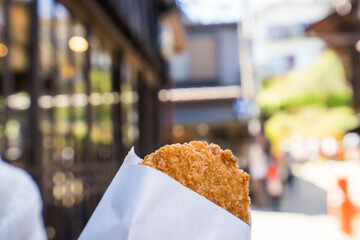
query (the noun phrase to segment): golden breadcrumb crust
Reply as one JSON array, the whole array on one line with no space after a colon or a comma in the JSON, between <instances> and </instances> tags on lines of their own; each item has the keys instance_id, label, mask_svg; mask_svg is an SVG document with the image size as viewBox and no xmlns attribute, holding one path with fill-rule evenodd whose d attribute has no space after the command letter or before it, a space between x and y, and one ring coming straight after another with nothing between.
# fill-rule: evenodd
<instances>
[{"instance_id":1,"label":"golden breadcrumb crust","mask_svg":"<svg viewBox=\"0 0 360 240\"><path fill-rule=\"evenodd\" d=\"M165 173L187 187L228 211L250 225L249 207L250 203L248 184L250 176L238 167L237 160L232 154L231 150L222 150L217 144L207 144L206 142L192 141L191 143L167 145L161 148L154 153L146 156L139 164L149 166L159 170Z\"/></svg>"}]
</instances>

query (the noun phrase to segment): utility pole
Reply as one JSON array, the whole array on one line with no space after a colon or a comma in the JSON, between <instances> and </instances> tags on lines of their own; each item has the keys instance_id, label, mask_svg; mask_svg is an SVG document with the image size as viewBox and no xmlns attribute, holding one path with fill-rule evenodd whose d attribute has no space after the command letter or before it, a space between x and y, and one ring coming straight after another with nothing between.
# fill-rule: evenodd
<instances>
[{"instance_id":1,"label":"utility pole","mask_svg":"<svg viewBox=\"0 0 360 240\"><path fill-rule=\"evenodd\" d=\"M239 50L239 54L240 72L241 80L242 98L246 100L254 100L254 80L253 67L252 44L252 39L253 19L252 13L251 4L249 0L243 0L243 4L244 14L242 21L238 23L238 28Z\"/></svg>"}]
</instances>

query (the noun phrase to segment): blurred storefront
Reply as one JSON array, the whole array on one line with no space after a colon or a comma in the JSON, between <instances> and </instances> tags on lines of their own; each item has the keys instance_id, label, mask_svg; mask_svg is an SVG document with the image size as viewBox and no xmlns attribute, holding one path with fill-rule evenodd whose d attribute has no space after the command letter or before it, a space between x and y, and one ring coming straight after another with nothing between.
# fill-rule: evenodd
<instances>
[{"instance_id":1,"label":"blurred storefront","mask_svg":"<svg viewBox=\"0 0 360 240\"><path fill-rule=\"evenodd\" d=\"M184 14L182 20L185 26L187 41L186 49L172 57L169 63L169 68L173 82L173 88L159 91L159 97L164 106L173 109L172 125L166 126L166 135L168 143L187 142L197 139L217 143L222 147L232 149L233 153L239 157L241 167L247 167L246 157L249 140L248 122L256 112L256 107L252 100L244 100L240 71L239 45L240 41L238 34L238 24L233 22L203 24L195 22Z\"/></svg>"},{"instance_id":2,"label":"blurred storefront","mask_svg":"<svg viewBox=\"0 0 360 240\"><path fill-rule=\"evenodd\" d=\"M130 147L134 146L137 153L142 157L160 146L160 109L157 96L160 88L167 84L168 80L158 38L161 16L170 12L174 6L174 1L149 1L145 0L129 1L103 1L33 0L29 1L11 0L0 0L0 77L1 81L0 114L0 153L3 158L14 165L25 168L38 183L42 193L44 204L44 218L49 239L76 239L80 233L117 170ZM172 23L177 22L175 13Z\"/></svg>"}]
</instances>

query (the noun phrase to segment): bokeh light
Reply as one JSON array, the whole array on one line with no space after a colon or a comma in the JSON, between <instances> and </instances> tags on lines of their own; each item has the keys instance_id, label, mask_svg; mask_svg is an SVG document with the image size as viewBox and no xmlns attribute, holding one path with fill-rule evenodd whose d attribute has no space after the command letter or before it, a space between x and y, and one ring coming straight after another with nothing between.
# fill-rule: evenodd
<instances>
[{"instance_id":1,"label":"bokeh light","mask_svg":"<svg viewBox=\"0 0 360 240\"><path fill-rule=\"evenodd\" d=\"M88 48L89 45L87 40L84 38L80 36L74 36L69 39L69 43L68 43L71 50L75 52L80 53L85 52Z\"/></svg>"},{"instance_id":2,"label":"bokeh light","mask_svg":"<svg viewBox=\"0 0 360 240\"><path fill-rule=\"evenodd\" d=\"M8 53L8 49L6 45L2 43L0 43L0 58L5 57Z\"/></svg>"}]
</instances>

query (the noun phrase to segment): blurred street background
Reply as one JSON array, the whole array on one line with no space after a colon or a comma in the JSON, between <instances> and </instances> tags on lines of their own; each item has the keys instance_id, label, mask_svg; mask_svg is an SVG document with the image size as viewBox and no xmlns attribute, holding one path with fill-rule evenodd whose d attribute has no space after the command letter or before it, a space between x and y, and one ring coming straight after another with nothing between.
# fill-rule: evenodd
<instances>
[{"instance_id":1,"label":"blurred street background","mask_svg":"<svg viewBox=\"0 0 360 240\"><path fill-rule=\"evenodd\" d=\"M204 140L232 150L239 160L239 166L251 174L250 191L252 202L252 239L320 239L335 240L360 239L360 36L360 2L356 0L273 0L260 1L238 0L0 0L0 155L6 161L29 172L39 186L43 202L43 215L48 239L77 239L130 148L134 146L137 154L142 158L165 144Z\"/></svg>"}]
</instances>

